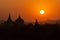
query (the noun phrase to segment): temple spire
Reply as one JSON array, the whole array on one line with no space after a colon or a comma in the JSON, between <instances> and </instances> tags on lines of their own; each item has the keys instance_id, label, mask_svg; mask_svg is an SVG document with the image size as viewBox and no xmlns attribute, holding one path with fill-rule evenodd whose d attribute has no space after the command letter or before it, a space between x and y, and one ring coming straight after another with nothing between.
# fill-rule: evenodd
<instances>
[{"instance_id":1,"label":"temple spire","mask_svg":"<svg viewBox=\"0 0 60 40\"><path fill-rule=\"evenodd\" d=\"M39 30L39 25L37 19L36 19L34 27L35 31L38 32Z\"/></svg>"},{"instance_id":2,"label":"temple spire","mask_svg":"<svg viewBox=\"0 0 60 40\"><path fill-rule=\"evenodd\" d=\"M37 20L36 18L35 26L38 26L39 25Z\"/></svg>"},{"instance_id":3,"label":"temple spire","mask_svg":"<svg viewBox=\"0 0 60 40\"><path fill-rule=\"evenodd\" d=\"M10 12L8 18L7 22L12 22Z\"/></svg>"}]
</instances>

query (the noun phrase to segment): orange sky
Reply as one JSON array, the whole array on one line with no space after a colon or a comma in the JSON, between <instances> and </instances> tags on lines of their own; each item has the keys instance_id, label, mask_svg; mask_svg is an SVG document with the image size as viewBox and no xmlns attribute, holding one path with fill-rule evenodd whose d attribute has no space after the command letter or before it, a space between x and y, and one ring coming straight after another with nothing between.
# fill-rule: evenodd
<instances>
[{"instance_id":1,"label":"orange sky","mask_svg":"<svg viewBox=\"0 0 60 40\"><path fill-rule=\"evenodd\" d=\"M28 22L32 22L35 21L36 17L38 20L39 21L52 20L56 20L60 19L60 0L0 0L0 19L4 20L8 19L7 18L10 11L13 21L14 20L20 15L24 20ZM43 9L45 12L45 13L46 14L42 15L38 12Z\"/></svg>"}]
</instances>

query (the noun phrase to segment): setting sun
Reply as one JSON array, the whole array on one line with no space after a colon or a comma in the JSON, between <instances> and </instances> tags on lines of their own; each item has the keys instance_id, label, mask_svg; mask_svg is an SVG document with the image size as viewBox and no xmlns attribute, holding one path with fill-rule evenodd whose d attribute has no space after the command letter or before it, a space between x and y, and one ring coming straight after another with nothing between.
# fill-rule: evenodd
<instances>
[{"instance_id":1,"label":"setting sun","mask_svg":"<svg viewBox=\"0 0 60 40\"><path fill-rule=\"evenodd\" d=\"M44 10L40 10L40 14L44 14Z\"/></svg>"}]
</instances>

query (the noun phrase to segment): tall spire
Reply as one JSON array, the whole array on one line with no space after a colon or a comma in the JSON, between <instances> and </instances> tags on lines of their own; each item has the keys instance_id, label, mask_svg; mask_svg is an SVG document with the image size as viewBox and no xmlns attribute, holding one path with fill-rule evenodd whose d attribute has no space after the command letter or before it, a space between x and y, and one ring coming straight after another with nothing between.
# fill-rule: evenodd
<instances>
[{"instance_id":1,"label":"tall spire","mask_svg":"<svg viewBox=\"0 0 60 40\"><path fill-rule=\"evenodd\" d=\"M35 26L38 26L39 25L37 20L36 18Z\"/></svg>"},{"instance_id":2,"label":"tall spire","mask_svg":"<svg viewBox=\"0 0 60 40\"><path fill-rule=\"evenodd\" d=\"M10 12L8 18L7 22L12 22L10 14Z\"/></svg>"},{"instance_id":3,"label":"tall spire","mask_svg":"<svg viewBox=\"0 0 60 40\"><path fill-rule=\"evenodd\" d=\"M38 33L39 29L39 25L37 19L36 20L34 27L35 31L37 31Z\"/></svg>"}]
</instances>

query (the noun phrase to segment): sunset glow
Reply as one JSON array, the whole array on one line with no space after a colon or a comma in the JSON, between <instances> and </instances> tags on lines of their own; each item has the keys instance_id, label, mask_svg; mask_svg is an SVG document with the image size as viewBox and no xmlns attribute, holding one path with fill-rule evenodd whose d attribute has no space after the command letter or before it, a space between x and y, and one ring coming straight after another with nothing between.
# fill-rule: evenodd
<instances>
[{"instance_id":1,"label":"sunset glow","mask_svg":"<svg viewBox=\"0 0 60 40\"><path fill-rule=\"evenodd\" d=\"M38 18L38 21L44 20L42 21L49 20L56 20L60 19L60 1L56 0L0 0L0 19L3 20L7 20L7 18L10 12L12 19L12 20L16 20L16 19L19 15L20 13L20 15L25 21L30 22L30 21L34 22L36 18L37 20ZM45 14L43 16L39 15L41 14ZM44 11L41 11L42 10ZM28 18L29 18L29 19L28 20Z\"/></svg>"}]
</instances>

